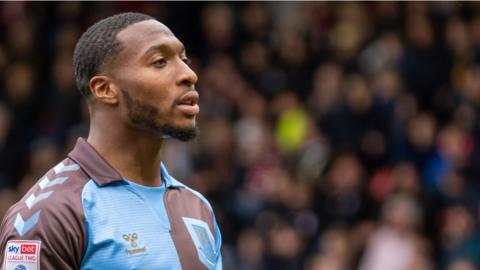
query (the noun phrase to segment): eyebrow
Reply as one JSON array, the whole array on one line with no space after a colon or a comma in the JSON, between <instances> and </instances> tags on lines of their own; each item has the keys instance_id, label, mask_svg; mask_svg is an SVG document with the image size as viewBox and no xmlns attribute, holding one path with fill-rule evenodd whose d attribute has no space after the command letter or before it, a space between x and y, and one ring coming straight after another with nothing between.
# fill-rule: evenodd
<instances>
[{"instance_id":1,"label":"eyebrow","mask_svg":"<svg viewBox=\"0 0 480 270\"><path fill-rule=\"evenodd\" d=\"M152 46L146 51L144 55L148 55L158 51L175 51L174 47L169 45L169 44L164 43L162 44ZM186 52L185 48L183 44L181 44L181 47L179 53L182 54Z\"/></svg>"}]
</instances>

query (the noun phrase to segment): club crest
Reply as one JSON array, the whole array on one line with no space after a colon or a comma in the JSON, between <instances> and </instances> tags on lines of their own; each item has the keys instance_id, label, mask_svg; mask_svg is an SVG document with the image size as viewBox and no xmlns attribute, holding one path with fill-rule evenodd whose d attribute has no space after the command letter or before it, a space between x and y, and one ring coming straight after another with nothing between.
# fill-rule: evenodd
<instances>
[{"instance_id":1,"label":"club crest","mask_svg":"<svg viewBox=\"0 0 480 270\"><path fill-rule=\"evenodd\" d=\"M207 223L203 221L196 219L184 217L182 218L193 241L198 253L200 261L210 270L214 270L217 254L215 247L215 241Z\"/></svg>"}]
</instances>

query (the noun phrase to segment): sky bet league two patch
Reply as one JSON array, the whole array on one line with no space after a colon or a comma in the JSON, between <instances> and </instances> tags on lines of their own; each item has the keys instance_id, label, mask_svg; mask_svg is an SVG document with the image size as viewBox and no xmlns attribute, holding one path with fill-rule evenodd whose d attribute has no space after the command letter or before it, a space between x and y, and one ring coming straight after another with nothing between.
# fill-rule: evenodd
<instances>
[{"instance_id":1,"label":"sky bet league two patch","mask_svg":"<svg viewBox=\"0 0 480 270\"><path fill-rule=\"evenodd\" d=\"M41 241L25 240L12 240L7 243L5 251L4 264L2 269L7 270L40 270L40 253Z\"/></svg>"}]
</instances>

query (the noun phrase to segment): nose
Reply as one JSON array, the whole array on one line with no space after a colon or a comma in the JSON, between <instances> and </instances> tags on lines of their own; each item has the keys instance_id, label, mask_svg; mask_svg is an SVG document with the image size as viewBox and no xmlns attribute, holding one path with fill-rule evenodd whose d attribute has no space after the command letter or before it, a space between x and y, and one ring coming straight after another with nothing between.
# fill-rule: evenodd
<instances>
[{"instance_id":1,"label":"nose","mask_svg":"<svg viewBox=\"0 0 480 270\"><path fill-rule=\"evenodd\" d=\"M181 85L185 85L189 87L195 85L198 80L196 73L192 70L188 64L182 61L180 61L180 74L178 78L177 84Z\"/></svg>"}]
</instances>

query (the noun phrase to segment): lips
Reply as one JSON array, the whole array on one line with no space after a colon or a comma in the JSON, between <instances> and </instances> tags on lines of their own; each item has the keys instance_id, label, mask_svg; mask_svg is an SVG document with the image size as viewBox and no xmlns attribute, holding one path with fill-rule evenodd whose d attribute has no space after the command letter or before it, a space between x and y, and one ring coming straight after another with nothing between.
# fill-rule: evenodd
<instances>
[{"instance_id":1,"label":"lips","mask_svg":"<svg viewBox=\"0 0 480 270\"><path fill-rule=\"evenodd\" d=\"M199 96L197 91L193 90L194 91L188 91L187 93L180 97L176 105L179 110L188 115L193 116L199 113L200 110L198 104Z\"/></svg>"}]
</instances>

